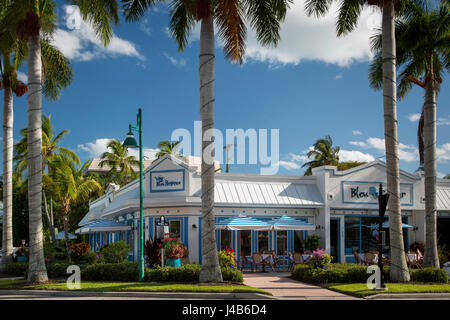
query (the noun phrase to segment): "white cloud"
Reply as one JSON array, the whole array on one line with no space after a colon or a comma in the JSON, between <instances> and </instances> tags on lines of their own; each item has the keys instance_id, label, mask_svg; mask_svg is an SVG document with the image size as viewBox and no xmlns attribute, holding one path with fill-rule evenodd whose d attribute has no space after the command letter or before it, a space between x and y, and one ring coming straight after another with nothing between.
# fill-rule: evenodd
<instances>
[{"instance_id":1,"label":"white cloud","mask_svg":"<svg viewBox=\"0 0 450 320\"><path fill-rule=\"evenodd\" d=\"M280 35L281 39L277 47L263 47L257 42L255 32L249 29L246 53L247 57L257 61L268 62L272 64L297 64L304 60L317 61L334 64L341 66L348 66L354 62L363 61L368 61L372 55L370 50L369 39L374 33L374 28L381 26L381 13L372 7L367 6L362 10L357 28L347 35L339 38L336 35L336 19L339 3L333 2L327 15L321 18L307 17L304 8L304 0L296 0L288 11L285 20L281 25Z\"/></svg>"},{"instance_id":2,"label":"white cloud","mask_svg":"<svg viewBox=\"0 0 450 320\"><path fill-rule=\"evenodd\" d=\"M333 78L336 80L342 79L344 77L341 75L337 75Z\"/></svg>"},{"instance_id":3,"label":"white cloud","mask_svg":"<svg viewBox=\"0 0 450 320\"><path fill-rule=\"evenodd\" d=\"M436 123L438 126L443 125L450 125L450 115L448 118L440 117L437 119L437 123Z\"/></svg>"},{"instance_id":4,"label":"white cloud","mask_svg":"<svg viewBox=\"0 0 450 320\"><path fill-rule=\"evenodd\" d=\"M446 175L444 173L440 172L437 171L436 174L437 178L440 178L441 179L445 177Z\"/></svg>"},{"instance_id":5,"label":"white cloud","mask_svg":"<svg viewBox=\"0 0 450 320\"><path fill-rule=\"evenodd\" d=\"M293 153L289 153L290 161L298 162L302 163L306 162L310 160L307 156L303 155L298 155ZM308 152L306 151L302 153L304 154Z\"/></svg>"},{"instance_id":6,"label":"white cloud","mask_svg":"<svg viewBox=\"0 0 450 320\"><path fill-rule=\"evenodd\" d=\"M20 82L21 81L26 84L28 83L28 79L27 74L23 73L19 71L17 71L17 78Z\"/></svg>"},{"instance_id":7,"label":"white cloud","mask_svg":"<svg viewBox=\"0 0 450 320\"><path fill-rule=\"evenodd\" d=\"M107 151L107 144L114 139L110 138L99 138L94 141L83 144L78 144L77 148L87 153L90 158L99 158L102 153ZM160 149L145 148L144 146L143 151L143 155L145 160L153 160L156 158L156 154ZM139 157L139 149L129 149L129 154L132 155L138 159Z\"/></svg>"},{"instance_id":8,"label":"white cloud","mask_svg":"<svg viewBox=\"0 0 450 320\"><path fill-rule=\"evenodd\" d=\"M67 21L77 15L74 20L77 21L76 28L70 30L58 29L55 32L53 38L53 44L62 51L63 54L69 59L81 61L87 61L98 58L121 56L135 57L141 60L145 60L145 57L140 54L135 46L132 42L123 39L113 34L109 45L105 48L102 43L97 37L91 24L83 21L79 15L79 11L76 6L71 6L67 5L64 6L65 12L64 20ZM70 26L68 21L66 26Z\"/></svg>"},{"instance_id":9,"label":"white cloud","mask_svg":"<svg viewBox=\"0 0 450 320\"><path fill-rule=\"evenodd\" d=\"M419 121L419 120L421 116L421 114L419 113L415 113L413 114L409 114L407 117L409 121L414 122Z\"/></svg>"},{"instance_id":10,"label":"white cloud","mask_svg":"<svg viewBox=\"0 0 450 320\"><path fill-rule=\"evenodd\" d=\"M339 153L339 158L340 162L356 161L361 162L370 162L375 160L375 159L372 155L358 151L354 150L340 150Z\"/></svg>"},{"instance_id":11,"label":"white cloud","mask_svg":"<svg viewBox=\"0 0 450 320\"><path fill-rule=\"evenodd\" d=\"M358 130L355 130L351 132L353 133L351 134L356 135L362 135L362 132Z\"/></svg>"},{"instance_id":12,"label":"white cloud","mask_svg":"<svg viewBox=\"0 0 450 320\"><path fill-rule=\"evenodd\" d=\"M286 161L280 160L278 164L280 166L288 170L295 170L300 168L300 165L292 161Z\"/></svg>"},{"instance_id":13,"label":"white cloud","mask_svg":"<svg viewBox=\"0 0 450 320\"><path fill-rule=\"evenodd\" d=\"M380 138L371 137L365 140L367 141L350 141L349 144L361 147L368 149L374 149L381 153L385 154L385 140ZM418 154L418 150L416 146L410 145L406 145L402 143L399 143L398 150L399 159L403 161L409 162L413 162L419 160Z\"/></svg>"},{"instance_id":14,"label":"white cloud","mask_svg":"<svg viewBox=\"0 0 450 320\"><path fill-rule=\"evenodd\" d=\"M439 145L436 149L437 162L446 162L450 160L450 143L445 143L439 147Z\"/></svg>"},{"instance_id":15,"label":"white cloud","mask_svg":"<svg viewBox=\"0 0 450 320\"><path fill-rule=\"evenodd\" d=\"M178 67L183 66L185 66L187 61L184 59L183 58L177 59L171 56L164 51L163 54L173 65Z\"/></svg>"}]
</instances>

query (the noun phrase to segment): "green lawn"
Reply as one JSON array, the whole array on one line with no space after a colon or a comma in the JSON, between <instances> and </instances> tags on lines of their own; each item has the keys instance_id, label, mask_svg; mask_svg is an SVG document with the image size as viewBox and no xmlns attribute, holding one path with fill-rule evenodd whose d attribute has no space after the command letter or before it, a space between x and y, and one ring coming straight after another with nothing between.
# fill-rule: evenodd
<instances>
[{"instance_id":1,"label":"green lawn","mask_svg":"<svg viewBox=\"0 0 450 320\"><path fill-rule=\"evenodd\" d=\"M242 285L213 285L191 284L146 283L132 282L104 282L82 281L81 284L81 289L74 289L78 291L116 292L125 292L129 291L140 292L202 292L225 293L257 293L271 295L271 294L258 288ZM69 291L65 282L59 281L55 283L39 284L28 285L25 280L0 280L0 289L40 290L56 290Z\"/></svg>"},{"instance_id":2,"label":"green lawn","mask_svg":"<svg viewBox=\"0 0 450 320\"><path fill-rule=\"evenodd\" d=\"M325 286L327 289L359 297L363 297L376 294L391 293L450 293L450 284L428 284L416 283L418 284L410 283L406 284L394 283L387 283L386 286L389 289L385 291L376 291L367 289L367 284L363 283L357 283L355 284L330 284Z\"/></svg>"}]
</instances>

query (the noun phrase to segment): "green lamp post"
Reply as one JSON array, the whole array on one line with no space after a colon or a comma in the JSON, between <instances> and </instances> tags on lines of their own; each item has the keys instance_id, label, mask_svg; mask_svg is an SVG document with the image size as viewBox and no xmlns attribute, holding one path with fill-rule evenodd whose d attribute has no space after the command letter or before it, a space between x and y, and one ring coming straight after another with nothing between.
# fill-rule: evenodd
<instances>
[{"instance_id":1,"label":"green lamp post","mask_svg":"<svg viewBox=\"0 0 450 320\"><path fill-rule=\"evenodd\" d=\"M139 174L140 194L140 205L139 240L139 280L141 283L144 279L144 263L143 248L144 244L143 221L143 158L142 135L142 109L139 107L137 117L137 126L129 125L129 131L125 140L123 143L123 147L134 148L139 148L139 160L140 170ZM139 134L139 145L136 141L133 134L133 130L137 130Z\"/></svg>"}]
</instances>

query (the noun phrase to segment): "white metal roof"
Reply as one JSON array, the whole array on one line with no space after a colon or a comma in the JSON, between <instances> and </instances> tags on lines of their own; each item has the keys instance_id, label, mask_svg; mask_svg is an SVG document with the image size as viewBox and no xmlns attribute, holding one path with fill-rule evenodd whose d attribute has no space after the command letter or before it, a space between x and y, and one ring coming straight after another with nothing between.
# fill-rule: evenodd
<instances>
[{"instance_id":1,"label":"white metal roof","mask_svg":"<svg viewBox=\"0 0 450 320\"><path fill-rule=\"evenodd\" d=\"M436 195L437 209L440 210L450 210L450 187L440 187L438 186L436 190Z\"/></svg>"},{"instance_id":2,"label":"white metal roof","mask_svg":"<svg viewBox=\"0 0 450 320\"><path fill-rule=\"evenodd\" d=\"M260 205L293 206L323 206L323 201L316 186L312 184L277 183L238 182L221 182L217 181L215 187L215 203L221 204Z\"/></svg>"}]
</instances>

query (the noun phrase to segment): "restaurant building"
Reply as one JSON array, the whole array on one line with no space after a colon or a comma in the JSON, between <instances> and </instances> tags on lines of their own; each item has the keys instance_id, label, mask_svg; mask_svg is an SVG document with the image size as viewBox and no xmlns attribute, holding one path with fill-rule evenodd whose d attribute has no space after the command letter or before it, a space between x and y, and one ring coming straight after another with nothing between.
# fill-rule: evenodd
<instances>
[{"instance_id":1,"label":"restaurant building","mask_svg":"<svg viewBox=\"0 0 450 320\"><path fill-rule=\"evenodd\" d=\"M353 262L353 252L376 248L374 233L378 215L377 193L380 182L386 190L386 163L377 160L345 171L339 171L333 165L314 168L311 176L262 175L230 173L217 173L215 177L215 218L217 224L231 217L242 215L264 221L285 216L304 222L305 230L233 230L221 229L216 230L217 249L232 247L238 258L243 254L250 257L252 252L276 251L280 257L287 260L287 252L303 251L303 240L311 233L321 236L321 246L339 262ZM190 165L175 157L167 155L152 163L144 172L144 239L153 238L156 223L162 215L169 224L170 232L175 233L188 248L190 263L201 263L202 256L201 237L201 177L199 165ZM89 235L89 245L97 252L103 245L123 239L131 249L129 260L138 260L139 180L136 180L121 188L111 183L104 196L90 203L89 211L79 224L80 228L75 232ZM400 171L401 208L403 221L408 227L403 229L406 248L413 242L425 243L424 178L421 172L411 173ZM437 186L438 232L446 236L450 227L450 180L438 179ZM388 228L382 234L387 248L389 244ZM387 209L386 220L390 216Z\"/></svg>"}]
</instances>

